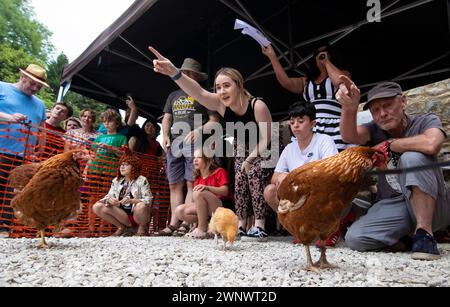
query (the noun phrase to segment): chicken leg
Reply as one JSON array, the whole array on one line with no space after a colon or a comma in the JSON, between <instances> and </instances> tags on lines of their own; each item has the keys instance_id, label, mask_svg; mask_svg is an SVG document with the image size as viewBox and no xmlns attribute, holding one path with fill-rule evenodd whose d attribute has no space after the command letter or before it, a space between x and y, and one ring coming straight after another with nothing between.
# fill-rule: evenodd
<instances>
[{"instance_id":1,"label":"chicken leg","mask_svg":"<svg viewBox=\"0 0 450 307\"><path fill-rule=\"evenodd\" d=\"M39 243L38 248L47 248L49 247L46 242L45 239L45 229L41 229L40 232L40 245Z\"/></svg>"},{"instance_id":2,"label":"chicken leg","mask_svg":"<svg viewBox=\"0 0 450 307\"><path fill-rule=\"evenodd\" d=\"M327 261L326 254L326 247L324 246L320 246L321 254L319 261L317 261L314 265L314 267L322 269L330 269L338 267L336 266L331 264Z\"/></svg>"},{"instance_id":3,"label":"chicken leg","mask_svg":"<svg viewBox=\"0 0 450 307\"><path fill-rule=\"evenodd\" d=\"M307 265L306 270L309 271L317 273L320 273L320 270L316 267L315 266L312 262L311 253L310 254L310 249L309 245L304 244L307 256Z\"/></svg>"},{"instance_id":4,"label":"chicken leg","mask_svg":"<svg viewBox=\"0 0 450 307\"><path fill-rule=\"evenodd\" d=\"M214 236L214 240L217 247L219 244L218 234L215 234Z\"/></svg>"}]
</instances>

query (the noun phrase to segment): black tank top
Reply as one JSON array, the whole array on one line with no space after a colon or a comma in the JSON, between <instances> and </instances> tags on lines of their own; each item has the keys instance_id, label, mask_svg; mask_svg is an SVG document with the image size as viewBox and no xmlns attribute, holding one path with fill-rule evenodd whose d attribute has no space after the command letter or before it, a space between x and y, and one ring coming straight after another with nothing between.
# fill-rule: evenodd
<instances>
[{"instance_id":1,"label":"black tank top","mask_svg":"<svg viewBox=\"0 0 450 307\"><path fill-rule=\"evenodd\" d=\"M258 123L257 122L254 113L254 105L256 102L257 98L250 98L249 104L245 114L243 115L238 115L231 110L231 108L226 108L225 112L223 117L226 123L229 122L236 123L241 122L245 125L250 122Z\"/></svg>"},{"instance_id":2,"label":"black tank top","mask_svg":"<svg viewBox=\"0 0 450 307\"><path fill-rule=\"evenodd\" d=\"M256 102L259 98L250 97L248 107L246 111L243 115L238 115L231 110L231 109L227 107L223 116L225 123L232 123L236 125L236 123L241 123L245 126L249 123L255 123L257 128L258 128L258 123L256 120L254 112L254 106ZM242 135L237 135L238 132L235 128L233 135L238 144L243 142ZM248 130L246 129L245 136L246 149L249 150L248 145L248 141L251 136L250 135ZM260 134L259 129L257 129L257 138L256 142L258 143L260 138ZM241 142L238 141L241 140Z\"/></svg>"}]
</instances>

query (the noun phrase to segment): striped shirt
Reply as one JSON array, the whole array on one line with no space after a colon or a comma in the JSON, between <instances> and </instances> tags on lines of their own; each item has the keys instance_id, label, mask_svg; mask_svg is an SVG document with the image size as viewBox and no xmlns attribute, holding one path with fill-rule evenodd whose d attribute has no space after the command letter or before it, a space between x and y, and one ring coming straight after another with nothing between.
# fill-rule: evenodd
<instances>
[{"instance_id":1,"label":"striped shirt","mask_svg":"<svg viewBox=\"0 0 450 307\"><path fill-rule=\"evenodd\" d=\"M340 123L341 111L342 109L340 104L336 99L335 93L336 91L330 78L327 78L319 84L309 81L304 90L304 99L314 104L316 108L317 125L314 132L330 135L334 141L339 152L340 152L347 148L348 144L344 143L340 133Z\"/></svg>"}]
</instances>

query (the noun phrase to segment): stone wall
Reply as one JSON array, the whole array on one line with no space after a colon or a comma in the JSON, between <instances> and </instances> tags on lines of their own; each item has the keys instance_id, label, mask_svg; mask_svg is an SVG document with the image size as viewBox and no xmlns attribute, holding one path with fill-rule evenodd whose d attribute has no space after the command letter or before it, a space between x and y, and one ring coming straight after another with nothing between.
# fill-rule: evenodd
<instances>
[{"instance_id":1,"label":"stone wall","mask_svg":"<svg viewBox=\"0 0 450 307\"><path fill-rule=\"evenodd\" d=\"M417 88L406 92L408 100L408 113L414 115L430 113L434 113L440 117L444 128L449 137L449 138L445 143L440 155L439 156L440 160L445 160L450 159L450 78L440 82ZM450 167L446 167L444 170L444 175L448 185L450 186ZM445 156L444 153L449 153Z\"/></svg>"}]
</instances>

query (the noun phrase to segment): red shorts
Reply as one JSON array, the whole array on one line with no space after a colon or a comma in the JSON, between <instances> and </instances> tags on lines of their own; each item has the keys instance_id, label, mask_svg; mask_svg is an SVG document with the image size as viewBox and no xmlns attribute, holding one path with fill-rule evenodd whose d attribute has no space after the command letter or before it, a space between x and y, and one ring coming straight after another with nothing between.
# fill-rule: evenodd
<instances>
[{"instance_id":1,"label":"red shorts","mask_svg":"<svg viewBox=\"0 0 450 307\"><path fill-rule=\"evenodd\" d=\"M128 218L131 223L133 227L138 226L138 224L135 220L133 215L128 215Z\"/></svg>"}]
</instances>

